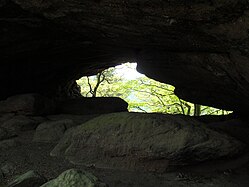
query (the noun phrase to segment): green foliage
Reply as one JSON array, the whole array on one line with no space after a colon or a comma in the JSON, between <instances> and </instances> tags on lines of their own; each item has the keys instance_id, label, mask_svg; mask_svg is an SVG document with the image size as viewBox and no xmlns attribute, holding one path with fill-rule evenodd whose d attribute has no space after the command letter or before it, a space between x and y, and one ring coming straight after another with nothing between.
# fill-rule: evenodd
<instances>
[{"instance_id":1,"label":"green foliage","mask_svg":"<svg viewBox=\"0 0 249 187\"><path fill-rule=\"evenodd\" d=\"M123 99L129 103L128 111L139 112L155 112L175 114L196 115L200 115L213 114L217 115L222 114L226 114L229 112L210 107L197 105L180 99L174 94L174 87L170 85L166 84L150 79L145 76L140 76L132 79L126 76L122 76L117 70L117 68L110 68L94 76L88 77L84 77L76 82L81 86L82 95L88 97L119 97ZM127 71L134 71L134 65L128 64L123 65L127 74ZM93 91L96 90L96 93Z\"/></svg>"}]
</instances>

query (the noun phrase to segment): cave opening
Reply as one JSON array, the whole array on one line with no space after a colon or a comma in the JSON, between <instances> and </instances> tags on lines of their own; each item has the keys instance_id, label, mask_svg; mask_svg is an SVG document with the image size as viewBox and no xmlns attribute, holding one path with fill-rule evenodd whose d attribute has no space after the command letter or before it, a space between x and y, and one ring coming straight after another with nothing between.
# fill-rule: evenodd
<instances>
[{"instance_id":1,"label":"cave opening","mask_svg":"<svg viewBox=\"0 0 249 187\"><path fill-rule=\"evenodd\" d=\"M188 1L178 0L125 0L121 1L109 0L84 1L80 0L0 0L0 86L0 186L51 187L79 187L86 186L117 187L214 186L249 186L249 93L249 0L192 0ZM133 63L115 66L129 61L137 63L137 69ZM145 75L137 74L135 68ZM80 91L78 84L83 84ZM90 77L80 77L94 75Z\"/></svg>"},{"instance_id":2,"label":"cave opening","mask_svg":"<svg viewBox=\"0 0 249 187\"><path fill-rule=\"evenodd\" d=\"M118 97L124 100L128 103L128 111L131 112L158 113L173 114L180 114L192 116L213 115L227 115L233 112L221 109L194 103L189 102L179 98L174 91L175 87L169 84L162 83L158 81L152 79L143 74L139 73L136 68L138 64L134 62L132 63L128 62L100 71L98 74L90 76L85 76L81 78L76 81L80 87L82 96L87 97Z\"/></svg>"}]
</instances>

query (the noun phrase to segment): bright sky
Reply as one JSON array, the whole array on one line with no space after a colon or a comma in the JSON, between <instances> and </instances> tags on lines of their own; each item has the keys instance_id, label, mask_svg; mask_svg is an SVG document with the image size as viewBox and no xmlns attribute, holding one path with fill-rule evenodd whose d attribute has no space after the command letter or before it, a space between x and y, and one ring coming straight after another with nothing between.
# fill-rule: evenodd
<instances>
[{"instance_id":1,"label":"bright sky","mask_svg":"<svg viewBox=\"0 0 249 187\"><path fill-rule=\"evenodd\" d=\"M136 66L137 68L137 63L128 63L130 62L126 63L121 65L119 65L115 67L115 72L119 75L126 79L131 80L137 79L138 78L146 76L142 74L138 72L137 73Z\"/></svg>"}]
</instances>

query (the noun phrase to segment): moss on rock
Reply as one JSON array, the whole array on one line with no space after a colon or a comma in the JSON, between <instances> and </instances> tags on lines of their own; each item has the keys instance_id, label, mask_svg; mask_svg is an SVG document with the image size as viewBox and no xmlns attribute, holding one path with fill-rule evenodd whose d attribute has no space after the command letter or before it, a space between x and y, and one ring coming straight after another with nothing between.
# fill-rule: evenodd
<instances>
[{"instance_id":1,"label":"moss on rock","mask_svg":"<svg viewBox=\"0 0 249 187\"><path fill-rule=\"evenodd\" d=\"M71 169L64 172L55 179L52 180L41 186L42 187L107 187L107 185L101 182L100 181L99 179L90 173L85 171L82 171L74 169Z\"/></svg>"}]
</instances>

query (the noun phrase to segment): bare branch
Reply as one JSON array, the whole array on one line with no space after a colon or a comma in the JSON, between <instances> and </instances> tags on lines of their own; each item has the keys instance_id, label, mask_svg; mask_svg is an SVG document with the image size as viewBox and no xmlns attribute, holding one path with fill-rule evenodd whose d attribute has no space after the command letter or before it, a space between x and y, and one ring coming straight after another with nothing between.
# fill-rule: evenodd
<instances>
[{"instance_id":1,"label":"bare branch","mask_svg":"<svg viewBox=\"0 0 249 187\"><path fill-rule=\"evenodd\" d=\"M92 85L91 85L89 76L87 76L87 79L90 91L89 89L89 92L86 94L91 93L93 97L93 92Z\"/></svg>"},{"instance_id":2,"label":"bare branch","mask_svg":"<svg viewBox=\"0 0 249 187\"><path fill-rule=\"evenodd\" d=\"M138 106L135 106L136 109L137 107L137 109L142 111L146 113L147 113L147 111Z\"/></svg>"},{"instance_id":3,"label":"bare branch","mask_svg":"<svg viewBox=\"0 0 249 187\"><path fill-rule=\"evenodd\" d=\"M222 110L223 109L218 109L210 113L207 114L210 115L211 115Z\"/></svg>"},{"instance_id":4,"label":"bare branch","mask_svg":"<svg viewBox=\"0 0 249 187\"><path fill-rule=\"evenodd\" d=\"M139 80L141 84L139 85L144 85L150 87L155 87L161 89L166 90L170 92L174 92L174 90L169 89L162 86L160 86L153 84L148 84L144 82L144 81L140 79L141 80Z\"/></svg>"}]
</instances>

